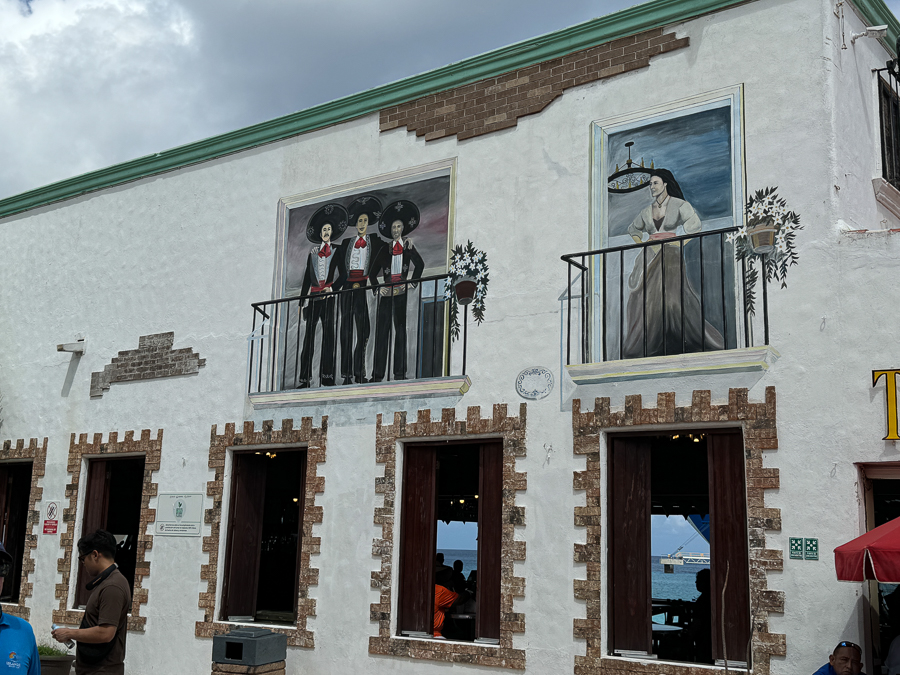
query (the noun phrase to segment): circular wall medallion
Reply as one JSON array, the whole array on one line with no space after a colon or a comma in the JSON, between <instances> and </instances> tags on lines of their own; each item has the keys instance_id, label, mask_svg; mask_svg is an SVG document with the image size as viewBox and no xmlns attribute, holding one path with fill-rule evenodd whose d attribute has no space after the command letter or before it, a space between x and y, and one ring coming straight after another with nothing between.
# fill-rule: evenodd
<instances>
[{"instance_id":1,"label":"circular wall medallion","mask_svg":"<svg viewBox=\"0 0 900 675\"><path fill-rule=\"evenodd\" d=\"M519 374L516 380L516 389L518 394L525 399L534 400L538 400L546 397L552 392L554 381L553 375L551 371L543 367L532 367L524 370Z\"/></svg>"}]
</instances>

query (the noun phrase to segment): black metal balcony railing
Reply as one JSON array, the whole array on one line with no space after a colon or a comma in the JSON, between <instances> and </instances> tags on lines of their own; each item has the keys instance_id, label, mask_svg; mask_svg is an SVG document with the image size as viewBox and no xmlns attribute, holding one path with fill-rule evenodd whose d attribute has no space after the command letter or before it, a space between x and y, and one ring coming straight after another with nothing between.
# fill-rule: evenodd
<instances>
[{"instance_id":1,"label":"black metal balcony railing","mask_svg":"<svg viewBox=\"0 0 900 675\"><path fill-rule=\"evenodd\" d=\"M307 387L342 386L348 377L354 383L440 377L450 374L450 354L449 331L445 330L447 305L444 295L448 277L442 274L411 281L354 287L346 283L341 290L253 303L253 330L249 343L249 393L267 393ZM369 327L367 340L365 326Z\"/></svg>"},{"instance_id":2,"label":"black metal balcony railing","mask_svg":"<svg viewBox=\"0 0 900 675\"><path fill-rule=\"evenodd\" d=\"M753 330L763 329L765 345L769 343L766 276L761 273L762 301L760 317L753 312L756 288L749 283L746 265L742 262L740 272L735 269L734 247L727 237L738 228L713 231L561 256L568 265L568 292L565 299L567 322L565 340L566 364L573 364L740 348L753 346Z\"/></svg>"}]
</instances>

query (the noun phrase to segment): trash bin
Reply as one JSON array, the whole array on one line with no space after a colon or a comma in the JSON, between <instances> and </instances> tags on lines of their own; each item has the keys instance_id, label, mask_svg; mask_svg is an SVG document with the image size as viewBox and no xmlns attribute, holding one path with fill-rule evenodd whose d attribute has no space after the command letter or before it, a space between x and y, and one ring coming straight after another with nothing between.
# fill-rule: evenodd
<instances>
[{"instance_id":1,"label":"trash bin","mask_svg":"<svg viewBox=\"0 0 900 675\"><path fill-rule=\"evenodd\" d=\"M266 629L251 627L242 627L225 634L213 636L213 675L220 672L235 673L270 673L274 675L284 672L284 663L286 656L287 636ZM217 664L229 665L227 669L216 669ZM270 668L259 668L270 664Z\"/></svg>"}]
</instances>

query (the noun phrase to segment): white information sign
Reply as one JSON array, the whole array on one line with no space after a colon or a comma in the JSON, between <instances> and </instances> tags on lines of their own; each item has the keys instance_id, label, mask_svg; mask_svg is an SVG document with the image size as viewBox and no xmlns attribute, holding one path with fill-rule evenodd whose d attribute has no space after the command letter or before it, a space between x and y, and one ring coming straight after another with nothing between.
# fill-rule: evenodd
<instances>
[{"instance_id":1,"label":"white information sign","mask_svg":"<svg viewBox=\"0 0 900 675\"><path fill-rule=\"evenodd\" d=\"M156 526L155 533L164 536L200 536L202 532L203 506L203 493L160 493L156 515Z\"/></svg>"}]
</instances>

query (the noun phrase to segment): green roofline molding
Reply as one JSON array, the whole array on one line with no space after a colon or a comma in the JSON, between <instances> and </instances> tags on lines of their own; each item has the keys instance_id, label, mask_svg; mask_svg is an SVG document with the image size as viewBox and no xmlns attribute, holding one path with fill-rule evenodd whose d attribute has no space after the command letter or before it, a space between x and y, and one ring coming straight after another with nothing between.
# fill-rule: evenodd
<instances>
[{"instance_id":1,"label":"green roofline molding","mask_svg":"<svg viewBox=\"0 0 900 675\"><path fill-rule=\"evenodd\" d=\"M652 0L645 3L548 34L527 40L430 71L255 125L94 171L0 200L0 218L91 192L217 158L336 124L434 93L457 87L555 58L618 38L697 17L755 0ZM900 24L882 0L851 0L872 25L889 24L889 44L894 43L900 30Z\"/></svg>"}]
</instances>

